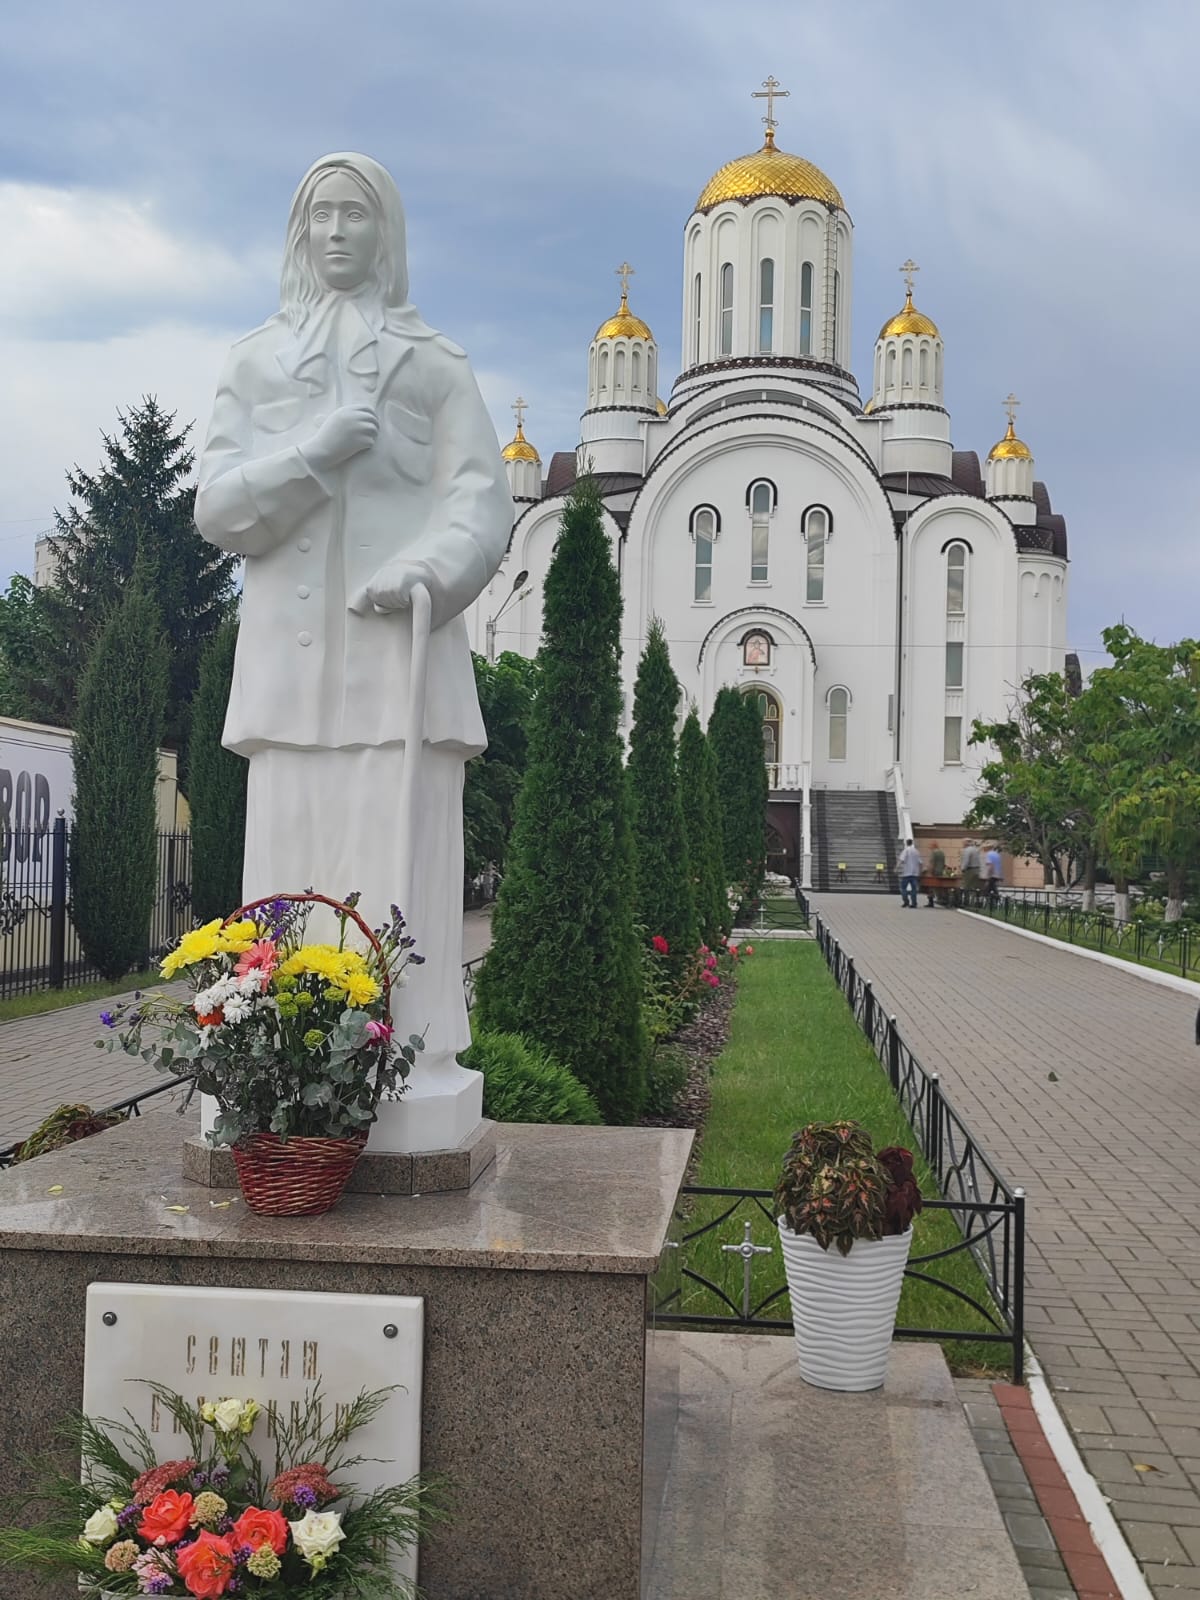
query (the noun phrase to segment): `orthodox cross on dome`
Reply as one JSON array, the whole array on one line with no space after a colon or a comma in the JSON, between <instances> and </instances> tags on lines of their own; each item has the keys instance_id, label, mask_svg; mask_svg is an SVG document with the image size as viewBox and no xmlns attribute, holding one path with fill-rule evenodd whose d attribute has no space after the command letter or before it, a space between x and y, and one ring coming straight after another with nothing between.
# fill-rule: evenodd
<instances>
[{"instance_id":1,"label":"orthodox cross on dome","mask_svg":"<svg viewBox=\"0 0 1200 1600\"><path fill-rule=\"evenodd\" d=\"M511 407L515 414L517 419L517 426L519 431L523 426L524 412L528 409L528 403L519 395Z\"/></svg>"},{"instance_id":2,"label":"orthodox cross on dome","mask_svg":"<svg viewBox=\"0 0 1200 1600\"><path fill-rule=\"evenodd\" d=\"M776 99L790 97L790 91L782 89L772 75L763 81L763 89L752 92L751 98L767 100L767 113L762 119L767 129L766 140L767 146L773 146L775 129L777 124L774 114L774 103Z\"/></svg>"},{"instance_id":3,"label":"orthodox cross on dome","mask_svg":"<svg viewBox=\"0 0 1200 1600\"><path fill-rule=\"evenodd\" d=\"M615 270L615 274L621 279L622 302L626 302L628 297L630 276L635 275L635 269L626 260Z\"/></svg>"},{"instance_id":4,"label":"orthodox cross on dome","mask_svg":"<svg viewBox=\"0 0 1200 1600\"><path fill-rule=\"evenodd\" d=\"M1015 413L1021 402L1017 398L1011 391L1004 401L1004 405L1008 419L1010 431L1015 428Z\"/></svg>"},{"instance_id":5,"label":"orthodox cross on dome","mask_svg":"<svg viewBox=\"0 0 1200 1600\"><path fill-rule=\"evenodd\" d=\"M907 296L911 301L914 285L914 276L921 268L910 258L898 269L905 278Z\"/></svg>"}]
</instances>

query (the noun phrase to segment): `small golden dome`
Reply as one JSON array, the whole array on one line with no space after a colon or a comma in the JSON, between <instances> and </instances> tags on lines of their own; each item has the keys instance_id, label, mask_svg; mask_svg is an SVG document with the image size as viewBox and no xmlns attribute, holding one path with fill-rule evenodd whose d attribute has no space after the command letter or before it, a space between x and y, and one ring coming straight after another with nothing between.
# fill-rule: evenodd
<instances>
[{"instance_id":1,"label":"small golden dome","mask_svg":"<svg viewBox=\"0 0 1200 1600\"><path fill-rule=\"evenodd\" d=\"M908 334L913 335L924 335L935 338L940 338L940 333L935 323L922 313L914 308L911 287L906 294L906 302L901 311L890 319L881 329L879 339Z\"/></svg>"},{"instance_id":2,"label":"small golden dome","mask_svg":"<svg viewBox=\"0 0 1200 1600\"><path fill-rule=\"evenodd\" d=\"M626 338L644 339L653 342L653 334L645 322L630 311L628 306L627 291L623 289L618 312L603 323L594 336L595 340Z\"/></svg>"},{"instance_id":3,"label":"small golden dome","mask_svg":"<svg viewBox=\"0 0 1200 1600\"><path fill-rule=\"evenodd\" d=\"M540 465L540 458L534 446L527 441L523 432L523 424L518 422L516 433L512 441L503 448L502 456L505 461L529 461Z\"/></svg>"},{"instance_id":4,"label":"small golden dome","mask_svg":"<svg viewBox=\"0 0 1200 1600\"><path fill-rule=\"evenodd\" d=\"M1033 461L1032 453L1028 446L1015 435L1014 422L1010 416L1005 437L993 447L989 454L989 461L1012 459Z\"/></svg>"},{"instance_id":5,"label":"small golden dome","mask_svg":"<svg viewBox=\"0 0 1200 1600\"><path fill-rule=\"evenodd\" d=\"M705 212L725 201L746 201L760 197L775 196L791 200L814 199L840 209L845 209L841 194L824 173L808 161L780 150L775 146L773 129L769 129L763 147L758 151L740 157L726 164L709 180L696 203L695 212Z\"/></svg>"},{"instance_id":6,"label":"small golden dome","mask_svg":"<svg viewBox=\"0 0 1200 1600\"><path fill-rule=\"evenodd\" d=\"M668 416L668 408L665 402L660 397L656 403L658 415L662 417Z\"/></svg>"},{"instance_id":7,"label":"small golden dome","mask_svg":"<svg viewBox=\"0 0 1200 1600\"><path fill-rule=\"evenodd\" d=\"M867 401L863 408L863 415L870 415L874 409L874 399L873 397Z\"/></svg>"}]
</instances>

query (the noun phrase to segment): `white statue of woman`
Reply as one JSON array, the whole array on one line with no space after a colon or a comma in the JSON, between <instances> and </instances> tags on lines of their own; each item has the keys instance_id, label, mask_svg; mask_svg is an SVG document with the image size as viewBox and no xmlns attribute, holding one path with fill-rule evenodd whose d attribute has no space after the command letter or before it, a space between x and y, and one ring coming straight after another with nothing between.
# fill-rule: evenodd
<instances>
[{"instance_id":1,"label":"white statue of woman","mask_svg":"<svg viewBox=\"0 0 1200 1600\"><path fill-rule=\"evenodd\" d=\"M359 154L334 154L314 163L294 195L288 223L279 313L234 345L221 378L199 470L195 522L206 540L246 558L237 655L223 743L250 760L243 892L247 899L312 886L336 896L361 890L360 912L372 926L386 923L402 877L397 806L404 763L412 634L410 600L415 585L425 585L433 602L411 905L401 907L425 961L395 998L394 1021L402 1034L425 1033L426 1048L403 1101L380 1117L370 1147L401 1150L450 1148L473 1130L481 1114L481 1080L455 1061L470 1040L461 981L464 763L486 745L462 613L494 576L509 540L513 511L496 436L463 352L425 324L409 301L403 209L394 181L380 165Z\"/></svg>"}]
</instances>

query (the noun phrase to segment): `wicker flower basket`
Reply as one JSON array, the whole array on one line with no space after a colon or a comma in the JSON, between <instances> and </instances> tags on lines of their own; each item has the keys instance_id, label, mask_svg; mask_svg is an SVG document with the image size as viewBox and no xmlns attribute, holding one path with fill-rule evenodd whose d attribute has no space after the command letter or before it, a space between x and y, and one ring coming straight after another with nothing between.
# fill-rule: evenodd
<instances>
[{"instance_id":1,"label":"wicker flower basket","mask_svg":"<svg viewBox=\"0 0 1200 1600\"><path fill-rule=\"evenodd\" d=\"M241 1192L249 1208L258 1214L276 1216L305 1216L321 1214L333 1208L341 1197L367 1140L366 1132L347 1138L330 1138L295 1136L285 1141L270 1132L255 1133L232 1147Z\"/></svg>"},{"instance_id":2,"label":"wicker flower basket","mask_svg":"<svg viewBox=\"0 0 1200 1600\"><path fill-rule=\"evenodd\" d=\"M339 1202L369 1135L365 1131L349 1137L294 1136L286 1140L266 1131L251 1134L234 1145L232 1152L242 1193L248 1207L257 1214L275 1216L311 1216L327 1212ZM268 895L237 910L224 920L228 924L239 920L263 906L281 901L323 904L343 914L356 924L374 950L382 956L380 944L372 930L354 909L323 895L310 892ZM390 985L385 961L379 964L385 1009L390 1001Z\"/></svg>"}]
</instances>

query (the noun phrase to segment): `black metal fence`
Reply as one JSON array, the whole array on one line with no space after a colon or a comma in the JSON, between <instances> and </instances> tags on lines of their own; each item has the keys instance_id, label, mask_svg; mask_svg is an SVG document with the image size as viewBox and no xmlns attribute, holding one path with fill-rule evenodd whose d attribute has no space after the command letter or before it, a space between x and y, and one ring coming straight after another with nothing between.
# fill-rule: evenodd
<instances>
[{"instance_id":1,"label":"black metal fence","mask_svg":"<svg viewBox=\"0 0 1200 1600\"><path fill-rule=\"evenodd\" d=\"M1200 939L1194 926L1186 922L1166 923L1135 918L1120 923L1110 914L1100 910L1086 911L1076 904L1056 898L1056 891L1006 892L995 898L963 892L962 904L969 909L985 912L997 920L1134 962L1156 965L1191 980L1200 980Z\"/></svg>"},{"instance_id":2,"label":"black metal fence","mask_svg":"<svg viewBox=\"0 0 1200 1600\"><path fill-rule=\"evenodd\" d=\"M0 867L0 998L91 981L100 975L87 959L72 920L70 839L65 818L58 817L50 830L12 829L4 831ZM191 925L191 841L188 832L158 834L156 891L147 932L146 965Z\"/></svg>"}]
</instances>

